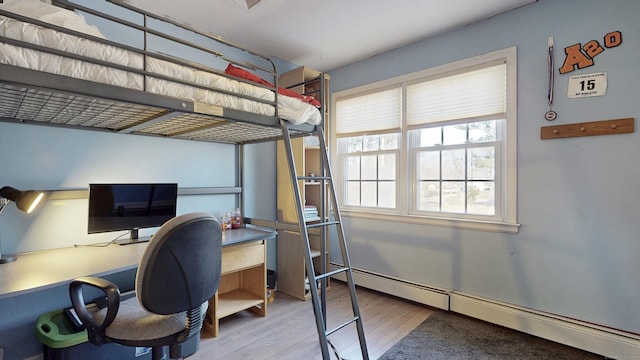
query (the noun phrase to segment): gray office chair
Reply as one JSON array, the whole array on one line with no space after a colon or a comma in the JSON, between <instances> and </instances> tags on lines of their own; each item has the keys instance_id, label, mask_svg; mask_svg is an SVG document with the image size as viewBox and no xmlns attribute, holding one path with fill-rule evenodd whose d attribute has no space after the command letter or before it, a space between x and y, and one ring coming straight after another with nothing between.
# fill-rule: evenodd
<instances>
[{"instance_id":1,"label":"gray office chair","mask_svg":"<svg viewBox=\"0 0 640 360\"><path fill-rule=\"evenodd\" d=\"M73 280L69 289L72 304L88 334L89 342L100 345L110 342L139 347L152 347L152 359L165 359L168 347L170 358L183 358L182 344L196 335L196 351L208 300L214 295L220 282L221 266L221 226L214 217L205 213L191 213L178 216L165 223L152 238L142 257L137 271L135 289L136 297L121 301L118 287L107 280L94 277L84 277ZM99 288L106 297L107 306L91 314L85 305L82 287L88 285L87 289Z\"/></svg>"}]
</instances>

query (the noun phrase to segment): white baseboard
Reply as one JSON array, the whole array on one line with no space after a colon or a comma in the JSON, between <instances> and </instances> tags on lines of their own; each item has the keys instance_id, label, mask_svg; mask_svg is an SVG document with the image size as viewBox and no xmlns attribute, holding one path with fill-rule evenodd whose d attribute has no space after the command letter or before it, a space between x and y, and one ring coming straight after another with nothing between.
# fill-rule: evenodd
<instances>
[{"instance_id":1,"label":"white baseboard","mask_svg":"<svg viewBox=\"0 0 640 360\"><path fill-rule=\"evenodd\" d=\"M563 344L581 349L613 359L640 359L640 336L572 319L486 299L459 293L453 291L450 295L450 307L451 311L513 329Z\"/></svg>"},{"instance_id":2,"label":"white baseboard","mask_svg":"<svg viewBox=\"0 0 640 360\"><path fill-rule=\"evenodd\" d=\"M449 310L449 301L448 290L423 285L359 269L352 269L353 278L356 285L416 302L444 310ZM345 273L340 273L333 277L346 282L346 277ZM331 263L332 269L343 266L340 264Z\"/></svg>"},{"instance_id":3,"label":"white baseboard","mask_svg":"<svg viewBox=\"0 0 640 360\"><path fill-rule=\"evenodd\" d=\"M640 360L640 335L625 332L573 319L555 315L462 293L415 283L359 269L352 269L355 284L367 288L403 298L437 308L455 312L553 341L614 359L623 360ZM346 282L345 273L341 273L333 277ZM331 263L333 269L342 265Z\"/></svg>"}]
</instances>

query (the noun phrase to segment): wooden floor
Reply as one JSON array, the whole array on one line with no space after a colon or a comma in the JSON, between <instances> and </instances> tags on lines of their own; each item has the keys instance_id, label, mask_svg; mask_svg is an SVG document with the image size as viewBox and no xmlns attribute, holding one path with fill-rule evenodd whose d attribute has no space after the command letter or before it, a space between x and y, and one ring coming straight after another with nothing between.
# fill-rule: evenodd
<instances>
[{"instance_id":1,"label":"wooden floor","mask_svg":"<svg viewBox=\"0 0 640 360\"><path fill-rule=\"evenodd\" d=\"M281 360L322 359L311 301L304 302L280 293L276 292L275 302L268 304L267 317L258 317L247 311L222 319L220 323L220 335L215 338L207 336L202 337L199 351L188 359L224 359ZM360 310L364 322L365 336L370 360L376 359L433 313L432 308L364 289L358 288L357 293ZM329 330L353 318L347 286L340 281L332 281L327 296L328 311L327 320ZM342 358L350 360L362 359L356 328L353 323L328 337ZM339 359L332 352L331 359Z\"/></svg>"}]
</instances>

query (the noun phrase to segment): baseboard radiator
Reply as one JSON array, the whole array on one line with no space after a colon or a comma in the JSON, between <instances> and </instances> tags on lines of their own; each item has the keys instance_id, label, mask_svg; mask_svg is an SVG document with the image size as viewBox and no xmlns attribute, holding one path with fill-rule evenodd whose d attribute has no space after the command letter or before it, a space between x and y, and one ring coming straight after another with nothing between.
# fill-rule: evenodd
<instances>
[{"instance_id":1,"label":"baseboard radiator","mask_svg":"<svg viewBox=\"0 0 640 360\"><path fill-rule=\"evenodd\" d=\"M621 331L573 319L555 315L450 290L428 286L360 269L352 269L354 280L356 285L444 310L451 311L557 342L615 359L624 360L640 360L640 335ZM346 282L345 273L333 277ZM337 268L340 264L331 263L332 268Z\"/></svg>"},{"instance_id":2,"label":"baseboard radiator","mask_svg":"<svg viewBox=\"0 0 640 360\"><path fill-rule=\"evenodd\" d=\"M356 285L409 300L444 310L449 310L449 290L431 287L368 271L359 269L352 269L353 278ZM346 282L346 274L343 272L333 277ZM330 264L333 269L344 267L340 264L331 262Z\"/></svg>"}]
</instances>

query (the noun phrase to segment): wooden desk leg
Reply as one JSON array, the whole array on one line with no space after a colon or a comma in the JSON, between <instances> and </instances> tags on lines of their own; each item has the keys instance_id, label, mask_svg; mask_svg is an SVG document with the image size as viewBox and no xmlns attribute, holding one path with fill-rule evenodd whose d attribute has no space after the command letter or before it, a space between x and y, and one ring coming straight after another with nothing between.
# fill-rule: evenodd
<instances>
[{"instance_id":1,"label":"wooden desk leg","mask_svg":"<svg viewBox=\"0 0 640 360\"><path fill-rule=\"evenodd\" d=\"M267 312L266 277L266 264L248 270L244 272L244 287L252 293L262 298L262 303L257 306L252 307L247 310L262 317L266 316Z\"/></svg>"},{"instance_id":2,"label":"wooden desk leg","mask_svg":"<svg viewBox=\"0 0 640 360\"><path fill-rule=\"evenodd\" d=\"M210 336L217 337L219 333L219 320L216 315L216 311L218 307L218 292L216 292L213 297L209 300L209 304L203 328L206 334Z\"/></svg>"}]
</instances>

